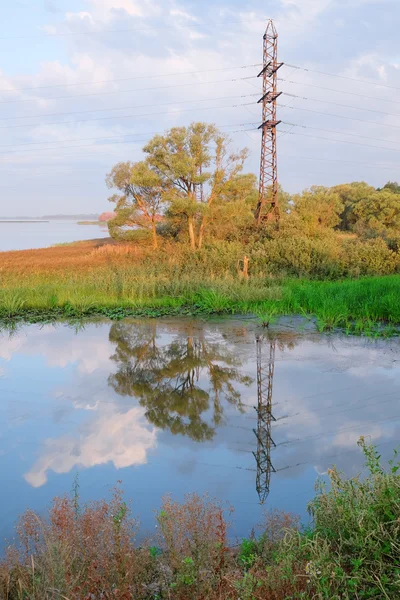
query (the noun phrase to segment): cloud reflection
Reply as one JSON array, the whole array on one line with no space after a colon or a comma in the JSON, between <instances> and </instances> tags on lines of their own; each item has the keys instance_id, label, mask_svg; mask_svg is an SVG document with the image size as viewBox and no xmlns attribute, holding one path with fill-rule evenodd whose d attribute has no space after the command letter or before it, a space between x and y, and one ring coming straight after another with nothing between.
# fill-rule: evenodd
<instances>
[{"instance_id":1,"label":"cloud reflection","mask_svg":"<svg viewBox=\"0 0 400 600\"><path fill-rule=\"evenodd\" d=\"M30 470L24 476L25 480L35 488L43 486L47 481L49 470L59 474L69 472L75 468L88 468L99 465L104 465L111 462L117 469L146 464L148 451L156 447L156 430L148 427L144 414L144 410L139 407L133 408L126 413L115 413L115 407L102 405L101 415L84 426L77 436L67 435L57 439L49 439L45 441L43 453Z\"/></svg>"}]
</instances>

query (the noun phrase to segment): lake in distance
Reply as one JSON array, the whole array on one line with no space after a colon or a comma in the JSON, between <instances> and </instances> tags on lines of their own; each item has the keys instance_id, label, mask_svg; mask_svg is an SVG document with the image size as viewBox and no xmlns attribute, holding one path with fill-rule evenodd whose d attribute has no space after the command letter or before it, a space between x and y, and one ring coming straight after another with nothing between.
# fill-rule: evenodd
<instances>
[{"instance_id":1,"label":"lake in distance","mask_svg":"<svg viewBox=\"0 0 400 600\"><path fill-rule=\"evenodd\" d=\"M63 243L109 237L107 224L101 225L80 225L75 221L71 220L55 221L46 222L14 222L0 221L0 251L18 250L22 250L48 247L56 244Z\"/></svg>"},{"instance_id":2,"label":"lake in distance","mask_svg":"<svg viewBox=\"0 0 400 600\"><path fill-rule=\"evenodd\" d=\"M206 493L234 506L234 535L246 536L261 519L264 510L276 508L300 514L305 523L307 502L313 497L316 478L327 479L327 469L335 463L350 477L361 471L364 460L356 442L362 434L377 444L384 461L390 459L400 439L400 343L396 339L385 341L312 333L297 333L288 328L281 333L264 331L253 319L179 319L104 321L74 327L63 324L39 326L27 324L11 334L5 331L0 334L0 466L4 493L0 498L0 541L11 537L16 519L27 507L43 513L53 497L70 491L78 472L82 502L109 496L110 490L119 479L144 532L154 528L154 513L166 493L181 501L189 492ZM257 348L260 353L264 389L273 370L272 407L264 421L258 421ZM257 463L256 457L264 459L264 470Z\"/></svg>"}]
</instances>

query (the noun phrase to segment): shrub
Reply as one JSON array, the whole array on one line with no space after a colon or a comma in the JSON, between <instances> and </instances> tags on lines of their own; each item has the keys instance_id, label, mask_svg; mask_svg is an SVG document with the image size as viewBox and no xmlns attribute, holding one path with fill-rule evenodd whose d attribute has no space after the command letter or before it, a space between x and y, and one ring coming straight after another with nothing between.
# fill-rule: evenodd
<instances>
[{"instance_id":1,"label":"shrub","mask_svg":"<svg viewBox=\"0 0 400 600\"><path fill-rule=\"evenodd\" d=\"M157 515L158 531L156 539L145 541L138 547L135 543L136 525L118 487L110 502L103 501L80 506L76 487L72 498L64 497L54 500L46 520L28 510L18 524L19 545L8 547L6 557L0 565L0 597L9 600L54 600L61 597L70 600L129 600L186 600L190 598L198 600L261 600L304 599L339 600L394 599L400 597L399 537L400 533L400 487L399 464L393 459L388 470L383 469L378 452L362 438L359 443L367 459L368 475L345 479L334 467L329 471L330 489L319 484L317 496L308 507L314 521L309 529L299 530L297 518L279 511L268 513L258 532L235 547L228 545L228 525L222 505L208 498L190 494L181 504L166 496Z\"/></svg>"},{"instance_id":2,"label":"shrub","mask_svg":"<svg viewBox=\"0 0 400 600\"><path fill-rule=\"evenodd\" d=\"M359 442L366 456L367 476L346 479L334 467L329 471L330 485L329 492L323 485L314 500L310 503L309 510L313 518L313 529L307 533L291 533L285 539L280 551L282 556L293 555L296 560L305 562L304 576L306 575L310 597L343 600L375 598L400 598L400 574L398 541L400 532L400 478L398 474L399 465L391 460L389 471L385 471L380 462L380 457L375 447L368 445L362 437Z\"/></svg>"},{"instance_id":3,"label":"shrub","mask_svg":"<svg viewBox=\"0 0 400 600\"><path fill-rule=\"evenodd\" d=\"M396 252L390 249L383 239L378 238L363 242L356 240L345 241L343 244L343 260L345 273L351 276L370 275L382 275L396 273L400 267L400 255Z\"/></svg>"}]
</instances>

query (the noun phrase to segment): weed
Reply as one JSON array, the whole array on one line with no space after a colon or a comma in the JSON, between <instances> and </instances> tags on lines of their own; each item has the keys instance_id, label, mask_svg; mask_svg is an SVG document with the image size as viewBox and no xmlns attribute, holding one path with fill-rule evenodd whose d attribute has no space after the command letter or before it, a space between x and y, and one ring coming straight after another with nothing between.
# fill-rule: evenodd
<instances>
[{"instance_id":1,"label":"weed","mask_svg":"<svg viewBox=\"0 0 400 600\"><path fill-rule=\"evenodd\" d=\"M330 487L320 486L309 508L314 521L308 529L299 530L297 517L277 511L267 514L258 534L242 541L239 547L228 547L227 524L222 506L208 497L188 496L182 504L166 497L157 516L159 531L156 539L138 547L135 543L136 524L118 486L110 501L95 502L79 508L77 479L71 496L55 499L45 519L30 511L25 512L18 525L19 546L8 546L6 558L0 563L0 597L9 600L54 600L55 596L75 600L98 598L124 600L131 598L138 600L234 600L265 600L300 599L341 600L394 599L400 597L399 537L400 533L400 475L397 449L386 470L376 449L361 438L359 444L365 455L367 474L346 480L334 467L329 471Z\"/></svg>"}]
</instances>

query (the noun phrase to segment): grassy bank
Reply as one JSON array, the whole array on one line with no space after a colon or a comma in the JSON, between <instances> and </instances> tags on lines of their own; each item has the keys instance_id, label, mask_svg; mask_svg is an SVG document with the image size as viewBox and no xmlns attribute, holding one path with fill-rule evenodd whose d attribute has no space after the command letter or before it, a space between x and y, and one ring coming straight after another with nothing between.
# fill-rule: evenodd
<instances>
[{"instance_id":1,"label":"grassy bank","mask_svg":"<svg viewBox=\"0 0 400 600\"><path fill-rule=\"evenodd\" d=\"M219 264L215 256L192 254L177 258L167 250L154 255L148 250L130 245L110 244L106 239L38 250L1 253L0 258L1 265L0 316L1 321L20 320L39 322L54 319L101 315L116 319L132 315L201 314L226 313L257 314L266 322L280 315L300 315L315 318L320 331L339 327L352 332L381 332L392 334L400 323L400 275L394 275L335 281L314 281L272 276L259 272L250 275L249 280L243 276L237 263L229 270L230 257L218 256Z\"/></svg>"},{"instance_id":2,"label":"grassy bank","mask_svg":"<svg viewBox=\"0 0 400 600\"><path fill-rule=\"evenodd\" d=\"M392 599L400 597L399 535L400 531L400 486L399 465L392 460L388 470L383 470L376 449L360 439L368 469L364 476L346 480L334 469L329 471L330 489L321 488L309 507L314 522L309 529L300 529L298 518L278 511L267 514L252 536L232 544L230 533L231 510L206 497L188 496L182 505L167 497L156 515L157 534L141 544L136 543L139 526L117 487L111 500L81 506L77 483L71 497L55 498L46 519L28 510L17 526L19 542L7 548L7 555L0 564L0 596L6 600L95 599L138 600L238 600L326 599L333 600Z\"/></svg>"}]
</instances>

